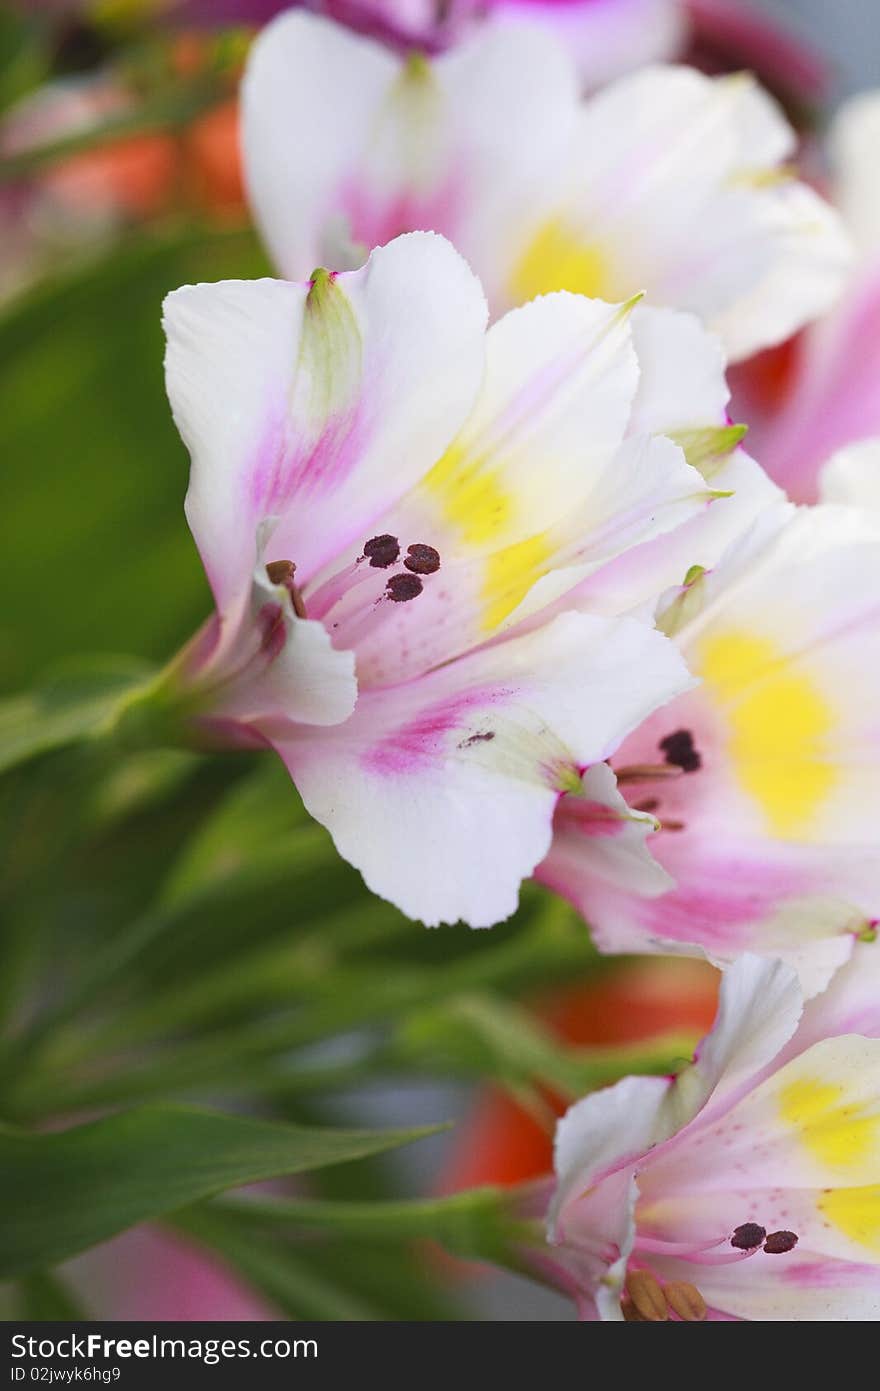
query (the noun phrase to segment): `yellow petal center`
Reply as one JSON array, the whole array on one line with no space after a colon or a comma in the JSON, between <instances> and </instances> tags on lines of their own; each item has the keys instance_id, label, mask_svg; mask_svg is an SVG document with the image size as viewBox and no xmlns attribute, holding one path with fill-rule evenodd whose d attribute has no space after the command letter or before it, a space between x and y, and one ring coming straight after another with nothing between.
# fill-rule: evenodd
<instances>
[{"instance_id":1,"label":"yellow petal center","mask_svg":"<svg viewBox=\"0 0 880 1391\"><path fill-rule=\"evenodd\" d=\"M779 837L795 839L810 833L820 809L836 783L837 774L822 746L834 726L833 711L808 671L769 640L736 630L712 635L700 644L695 663L711 698L721 706L729 726L729 750L740 786L759 803L770 829Z\"/></svg>"},{"instance_id":2,"label":"yellow petal center","mask_svg":"<svg viewBox=\"0 0 880 1391\"><path fill-rule=\"evenodd\" d=\"M486 460L453 445L428 474L424 484L439 504L445 521L455 529L462 543L483 557L482 604L482 628L491 632L515 609L538 578L545 573L555 550L546 531L516 540L508 539L525 528L518 526L520 508L512 491L506 488L498 470L491 467Z\"/></svg>"},{"instance_id":3,"label":"yellow petal center","mask_svg":"<svg viewBox=\"0 0 880 1391\"><path fill-rule=\"evenodd\" d=\"M880 1255L880 1185L860 1187L831 1189L822 1193L818 1202L819 1211L850 1239Z\"/></svg>"},{"instance_id":4,"label":"yellow petal center","mask_svg":"<svg viewBox=\"0 0 880 1391\"><path fill-rule=\"evenodd\" d=\"M858 1103L848 1100L846 1087L817 1079L802 1078L787 1085L780 1094L779 1103L781 1116L785 1122L796 1129L801 1140L812 1155L822 1163L836 1169L845 1170L862 1164L874 1151L880 1141L880 1116L862 1113Z\"/></svg>"},{"instance_id":5,"label":"yellow petal center","mask_svg":"<svg viewBox=\"0 0 880 1391\"><path fill-rule=\"evenodd\" d=\"M583 240L558 217L544 222L515 263L511 276L510 289L517 302L525 302L541 294L561 290L566 290L593 298L609 298L610 269L606 253L600 246Z\"/></svg>"}]
</instances>

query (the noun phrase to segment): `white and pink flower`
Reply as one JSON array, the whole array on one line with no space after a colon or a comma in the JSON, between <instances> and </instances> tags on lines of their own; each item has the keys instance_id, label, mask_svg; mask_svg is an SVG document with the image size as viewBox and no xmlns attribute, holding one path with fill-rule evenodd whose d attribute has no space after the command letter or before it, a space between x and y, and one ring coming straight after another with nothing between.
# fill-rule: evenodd
<instances>
[{"instance_id":1,"label":"white and pink flower","mask_svg":"<svg viewBox=\"0 0 880 1391\"><path fill-rule=\"evenodd\" d=\"M880 529L875 513L829 505L799 510L785 503L768 508L711 573L699 575L665 601L658 622L673 637L699 685L650 717L618 750L610 770L588 770L579 795L561 799L553 848L537 877L576 903L605 951L705 952L716 964L727 964L745 950L791 959L808 994L821 989L880 913L880 864L875 810L880 787Z\"/></svg>"},{"instance_id":2,"label":"white and pink flower","mask_svg":"<svg viewBox=\"0 0 880 1391\"><path fill-rule=\"evenodd\" d=\"M370 249L410 229L436 230L449 237L481 277L494 314L558 288L619 302L644 291L649 303L690 310L721 337L732 359L779 341L828 308L842 287L849 261L849 246L833 209L788 171L796 137L774 103L747 74L712 79L687 67L646 67L583 101L572 58L543 26L497 24L435 61L416 55L401 60L384 46L300 11L281 16L260 35L251 52L243 87L243 148L250 202L275 261L285 276L302 277L316 264L361 265Z\"/></svg>"},{"instance_id":3,"label":"white and pink flower","mask_svg":"<svg viewBox=\"0 0 880 1391\"><path fill-rule=\"evenodd\" d=\"M750 422L752 447L773 477L795 501L812 502L824 495L822 470L838 451L880 437L880 194L876 174L877 150L880 143L880 90L855 96L841 108L832 125L828 144L834 173L833 195L857 255L843 294L833 308L788 347L780 394L773 393L771 405L762 402L762 381L752 379L761 362L754 364L737 390L737 410Z\"/></svg>"},{"instance_id":4,"label":"white and pink flower","mask_svg":"<svg viewBox=\"0 0 880 1391\"><path fill-rule=\"evenodd\" d=\"M830 993L811 1002L800 1021L802 1002L795 973L783 963L744 955L722 981L717 1021L689 1066L675 1078L632 1077L576 1102L558 1124L555 1151L556 1187L549 1213L549 1248L531 1255L542 1274L572 1294L586 1320L872 1320L880 1309L880 947L863 944L854 960L840 972Z\"/></svg>"},{"instance_id":5,"label":"white and pink flower","mask_svg":"<svg viewBox=\"0 0 880 1391\"><path fill-rule=\"evenodd\" d=\"M642 548L706 511L714 492L669 436L675 426L717 435L725 390L717 359L699 351L703 330L681 335L681 316L558 293L515 310L485 332L487 307L479 284L455 250L439 236L412 233L373 253L365 268L345 274L316 272L308 282L232 282L183 288L166 300L167 383L174 416L193 460L186 512L213 590L218 611L177 664L175 675L202 738L271 743L283 757L311 813L330 828L340 852L361 870L369 886L427 924L462 919L478 927L513 912L520 882L548 854L556 802L659 706L692 684L674 644L642 622L578 611L577 588L631 548ZM656 593L656 573L647 565L642 590L642 602Z\"/></svg>"}]
</instances>

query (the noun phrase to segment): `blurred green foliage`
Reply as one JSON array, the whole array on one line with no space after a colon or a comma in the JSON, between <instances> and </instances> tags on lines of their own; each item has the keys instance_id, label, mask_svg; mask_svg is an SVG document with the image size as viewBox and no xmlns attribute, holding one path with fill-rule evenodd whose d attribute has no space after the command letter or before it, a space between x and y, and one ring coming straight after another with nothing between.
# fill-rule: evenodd
<instances>
[{"instance_id":1,"label":"blurred green foliage","mask_svg":"<svg viewBox=\"0 0 880 1391\"><path fill-rule=\"evenodd\" d=\"M59 283L42 286L0 321L0 457L4 458L5 602L0 627L0 689L14 690L33 680L63 656L84 652L132 653L156 660L169 656L207 614L211 599L182 511L189 462L172 422L164 392L161 305L164 294L186 282L262 275L269 269L251 233L188 230L145 235Z\"/></svg>"},{"instance_id":2,"label":"blurred green foliage","mask_svg":"<svg viewBox=\"0 0 880 1391\"><path fill-rule=\"evenodd\" d=\"M529 885L514 919L486 934L459 926L429 933L368 893L356 871L339 859L326 832L309 820L282 765L269 754L202 755L174 750L126 751L96 734L124 683L171 656L208 614L212 600L182 512L189 463L170 416L162 379L161 299L181 283L272 273L252 232L198 224L190 217L144 226L76 270L49 277L0 314L0 456L4 460L4 605L0 621L0 837L0 1277L18 1275L13 1307L30 1318L69 1318L82 1313L74 1278L50 1267L133 1223L160 1217L228 1263L275 1309L291 1318L437 1318L462 1316L417 1240L432 1236L456 1251L506 1261L501 1203L491 1190L446 1200L397 1202L405 1178L388 1149L412 1135L353 1133L370 1090L447 1078L502 1086L534 1114L547 1118L546 1088L569 1097L634 1069L667 1070L688 1049L688 1040L669 1036L644 1050L572 1049L560 1044L521 1002L540 987L614 968L597 957L584 926L567 906ZM46 26L0 15L0 111L62 63ZM307 1199L262 1214L203 1199L257 1179L309 1171ZM171 66L159 40L142 36L119 55L139 89L166 88ZM241 57L241 38L215 40L210 79L227 76ZM216 1116L191 1107L207 1103L246 1112ZM52 150L23 162L41 169ZM181 114L174 101L164 111L171 125Z\"/></svg>"}]
</instances>

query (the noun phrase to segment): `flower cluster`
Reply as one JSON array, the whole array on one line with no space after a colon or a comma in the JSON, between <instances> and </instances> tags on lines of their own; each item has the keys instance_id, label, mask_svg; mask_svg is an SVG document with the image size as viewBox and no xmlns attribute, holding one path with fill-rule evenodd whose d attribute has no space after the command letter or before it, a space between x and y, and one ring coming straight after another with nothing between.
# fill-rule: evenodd
<instances>
[{"instance_id":1,"label":"flower cluster","mask_svg":"<svg viewBox=\"0 0 880 1391\"><path fill-rule=\"evenodd\" d=\"M513 913L522 881L533 874L580 909L602 951L701 954L725 971L717 1023L693 1063L673 1079L633 1078L575 1104L559 1126L548 1247L528 1258L594 1318L868 1318L880 1308L878 956L880 861L873 815L880 788L880 547L876 275L880 230L873 166L878 99L853 104L836 126L839 213L791 170L796 133L753 78L612 61L584 97L584 74L562 25L469 22L452 6L437 58L400 50L379 23L351 29L300 11L276 19L255 42L243 86L243 157L251 205L284 280L206 284L176 290L165 303L167 394L193 463L186 509L217 608L172 669L195 740L273 746L309 808L373 890L423 922L491 926ZM762 467L741 448L762 357L811 323L799 341L799 373L776 411L755 412ZM726 361L741 361L732 416ZM573 17L632 8L561 5Z\"/></svg>"}]
</instances>

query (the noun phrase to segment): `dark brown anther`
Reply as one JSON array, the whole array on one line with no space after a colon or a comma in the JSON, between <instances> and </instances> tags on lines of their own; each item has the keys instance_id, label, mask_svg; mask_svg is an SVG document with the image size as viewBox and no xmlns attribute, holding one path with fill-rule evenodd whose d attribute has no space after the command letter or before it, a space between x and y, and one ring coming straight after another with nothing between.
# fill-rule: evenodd
<instances>
[{"instance_id":1,"label":"dark brown anther","mask_svg":"<svg viewBox=\"0 0 880 1391\"><path fill-rule=\"evenodd\" d=\"M421 575L426 575L434 573L440 568L440 555L436 549L426 544L415 544L409 546L403 563L406 568L412 572Z\"/></svg>"},{"instance_id":2,"label":"dark brown anther","mask_svg":"<svg viewBox=\"0 0 880 1391\"><path fill-rule=\"evenodd\" d=\"M389 534L383 534L368 540L365 544L363 553L369 560L371 566L377 568L387 568L392 565L398 560L400 553L400 545L397 538Z\"/></svg>"},{"instance_id":3,"label":"dark brown anther","mask_svg":"<svg viewBox=\"0 0 880 1391\"><path fill-rule=\"evenodd\" d=\"M767 1234L765 1228L754 1222L748 1222L735 1228L730 1244L737 1249L744 1250L753 1250L760 1246L764 1241Z\"/></svg>"},{"instance_id":4,"label":"dark brown anther","mask_svg":"<svg viewBox=\"0 0 880 1391\"><path fill-rule=\"evenodd\" d=\"M633 804L634 810L646 813L651 813L656 812L660 805L659 798L647 798L637 803Z\"/></svg>"},{"instance_id":5,"label":"dark brown anther","mask_svg":"<svg viewBox=\"0 0 880 1391\"><path fill-rule=\"evenodd\" d=\"M418 596L423 590L423 582L414 574L397 574L390 578L386 586L386 594L393 602L407 602Z\"/></svg>"},{"instance_id":6,"label":"dark brown anther","mask_svg":"<svg viewBox=\"0 0 880 1391\"><path fill-rule=\"evenodd\" d=\"M692 733L686 729L680 729L667 736L659 742L659 748L663 751L666 761L669 765L679 767L684 773L696 772L702 765L702 759L694 744Z\"/></svg>"},{"instance_id":7,"label":"dark brown anther","mask_svg":"<svg viewBox=\"0 0 880 1391\"><path fill-rule=\"evenodd\" d=\"M789 1231L781 1230L767 1235L763 1248L767 1254L781 1254L792 1250L798 1242L798 1235Z\"/></svg>"}]
</instances>

